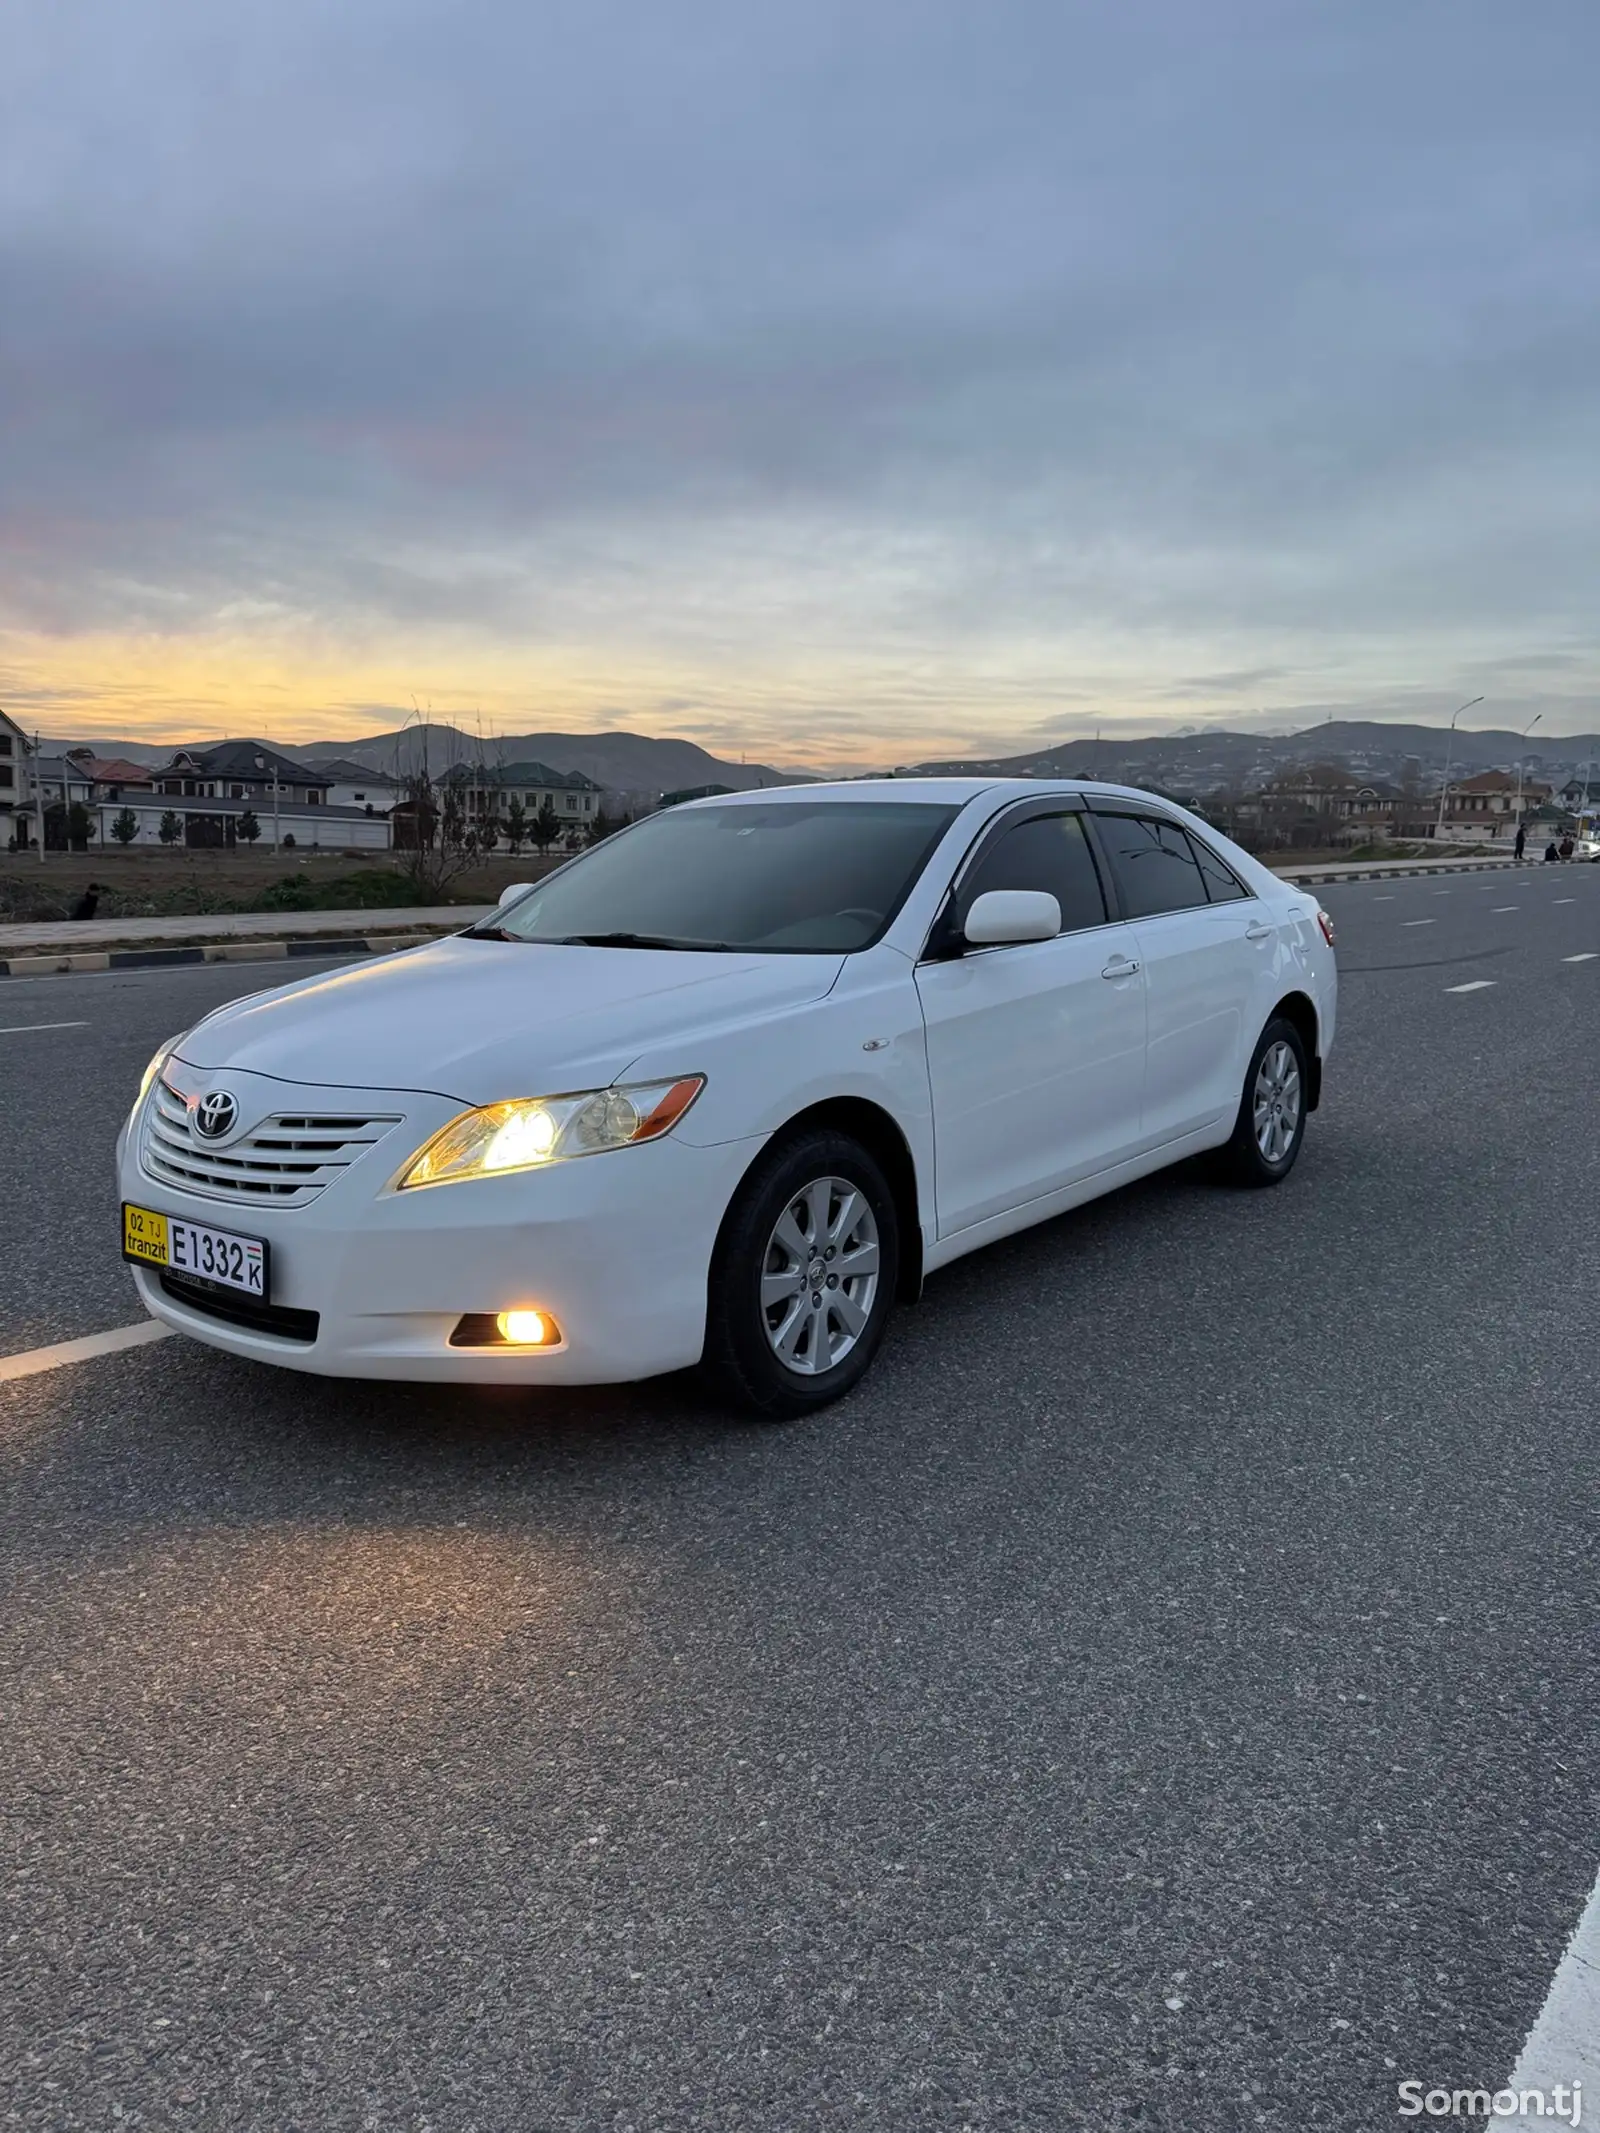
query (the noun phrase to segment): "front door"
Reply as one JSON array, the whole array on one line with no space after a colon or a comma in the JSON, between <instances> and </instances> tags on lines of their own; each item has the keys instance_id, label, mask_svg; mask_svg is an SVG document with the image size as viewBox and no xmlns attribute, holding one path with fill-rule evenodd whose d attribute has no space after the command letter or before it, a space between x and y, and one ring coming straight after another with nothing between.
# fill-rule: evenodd
<instances>
[{"instance_id":1,"label":"front door","mask_svg":"<svg viewBox=\"0 0 1600 2133\"><path fill-rule=\"evenodd\" d=\"M926 1029L934 1124L938 1232L942 1238L1110 1167L1137 1148L1146 1033L1144 978L1132 927L1112 922L1081 813L1039 805L1040 811L1002 822L979 851L956 893L955 931L975 897L992 889L1042 889L1058 898L1064 929L1055 939L960 953L920 964L916 975Z\"/></svg>"}]
</instances>

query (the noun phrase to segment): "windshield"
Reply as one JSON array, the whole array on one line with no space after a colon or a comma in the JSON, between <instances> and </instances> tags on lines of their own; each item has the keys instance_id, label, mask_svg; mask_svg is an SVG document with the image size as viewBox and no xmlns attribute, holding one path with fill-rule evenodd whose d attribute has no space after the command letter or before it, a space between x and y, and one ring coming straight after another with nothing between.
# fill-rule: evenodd
<instances>
[{"instance_id":1,"label":"windshield","mask_svg":"<svg viewBox=\"0 0 1600 2133\"><path fill-rule=\"evenodd\" d=\"M896 913L958 808L929 803L821 800L686 807L664 811L600 844L477 930L509 939L625 947L661 946L788 953L847 953L872 944Z\"/></svg>"}]
</instances>

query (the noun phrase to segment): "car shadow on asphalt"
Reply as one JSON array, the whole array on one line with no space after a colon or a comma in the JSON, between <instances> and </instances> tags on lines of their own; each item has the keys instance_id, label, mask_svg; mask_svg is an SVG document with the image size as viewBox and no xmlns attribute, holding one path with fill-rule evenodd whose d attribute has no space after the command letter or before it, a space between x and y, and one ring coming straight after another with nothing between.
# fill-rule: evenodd
<instances>
[{"instance_id":1,"label":"car shadow on asphalt","mask_svg":"<svg viewBox=\"0 0 1600 2133\"><path fill-rule=\"evenodd\" d=\"M317 1514L333 1503L342 1517L387 1516L396 1490L426 1490L441 1511L454 1499L470 1499L474 1515L517 1515L517 1509L606 1488L636 1500L721 1479L811 1472L820 1488L851 1476L880 1485L900 1460L924 1457L945 1433L958 1440L976 1416L1005 1404L1024 1369L1035 1399L1049 1399L1054 1378L1073 1375L1089 1330L1136 1296L1142 1262L1194 1228L1193 1202L1203 1197L1225 1213L1245 1196L1219 1191L1201 1162L1178 1167L999 1243L931 1277L920 1305L898 1312L871 1374L848 1398L804 1421L776 1424L717 1405L692 1371L634 1384L554 1389L412 1385L326 1378L246 1362L179 1337L19 1385L35 1425L12 1432L13 1462L42 1427L52 1443L58 1485L73 1466L89 1499L98 1496L112 1468L148 1522L179 1524ZM1053 1354L1057 1327L1072 1353Z\"/></svg>"},{"instance_id":2,"label":"car shadow on asphalt","mask_svg":"<svg viewBox=\"0 0 1600 2133\"><path fill-rule=\"evenodd\" d=\"M631 1385L552 1389L426 1386L325 1378L253 1364L178 1338L19 1385L32 1420L11 1430L10 1463L27 1462L30 1439L46 1447L54 1487L90 1524L170 1534L284 1523L466 1522L483 1530L638 1515L649 1525L676 1507L692 1522L743 1504L899 1496L987 1486L984 1469L1045 1461L1055 1489L1100 1461L1137 1455L1155 1470L1193 1455L1200 1435L1231 1426L1199 1396L1174 1398L1170 1375L1197 1319L1236 1311L1241 1264L1315 1294L1318 1244L1305 1213L1322 1192L1310 1148L1301 1171L1279 1192L1229 1191L1204 1158L1174 1167L989 1247L931 1277L920 1305L898 1312L871 1374L852 1395L802 1422L775 1424L717 1407L691 1371ZM1236 1368L1248 1374L1257 1346L1266 1365L1276 1335L1243 1328Z\"/></svg>"}]
</instances>

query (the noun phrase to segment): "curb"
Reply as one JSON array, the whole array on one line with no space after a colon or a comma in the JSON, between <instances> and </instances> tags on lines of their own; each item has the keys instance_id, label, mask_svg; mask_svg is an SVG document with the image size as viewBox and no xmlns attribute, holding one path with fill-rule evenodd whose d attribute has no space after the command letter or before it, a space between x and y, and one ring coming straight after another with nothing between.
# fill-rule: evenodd
<instances>
[{"instance_id":1,"label":"curb","mask_svg":"<svg viewBox=\"0 0 1600 2133\"><path fill-rule=\"evenodd\" d=\"M339 955L385 954L430 943L447 935L429 932L386 936L317 936L271 941L240 941L167 948L98 951L0 958L0 977L36 977L57 974L93 973L226 962L250 962Z\"/></svg>"},{"instance_id":2,"label":"curb","mask_svg":"<svg viewBox=\"0 0 1600 2133\"><path fill-rule=\"evenodd\" d=\"M1368 869L1334 872L1311 871L1283 872L1279 878L1296 886L1326 885L1382 879L1395 879L1511 868L1530 862L1492 858L1451 863L1424 863L1409 867L1379 863Z\"/></svg>"}]
</instances>

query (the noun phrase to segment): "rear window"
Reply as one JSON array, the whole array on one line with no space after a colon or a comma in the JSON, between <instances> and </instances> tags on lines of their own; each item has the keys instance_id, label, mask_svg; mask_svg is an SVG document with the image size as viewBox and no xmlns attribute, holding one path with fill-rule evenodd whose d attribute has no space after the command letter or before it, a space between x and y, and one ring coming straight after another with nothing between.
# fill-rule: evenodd
<instances>
[{"instance_id":1,"label":"rear window","mask_svg":"<svg viewBox=\"0 0 1600 2133\"><path fill-rule=\"evenodd\" d=\"M1179 825L1152 818L1108 814L1096 816L1096 827L1108 852L1126 916L1135 919L1203 906L1210 900L1193 847Z\"/></svg>"}]
</instances>

